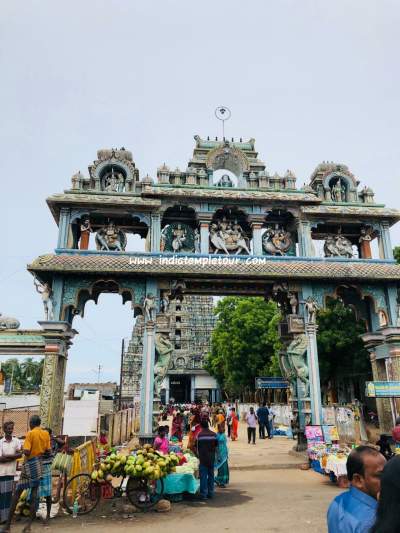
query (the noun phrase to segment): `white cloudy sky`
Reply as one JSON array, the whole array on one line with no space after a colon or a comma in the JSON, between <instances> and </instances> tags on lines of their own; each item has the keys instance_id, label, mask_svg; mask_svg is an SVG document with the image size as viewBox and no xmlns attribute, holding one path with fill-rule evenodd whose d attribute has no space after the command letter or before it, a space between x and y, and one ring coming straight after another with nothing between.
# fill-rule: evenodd
<instances>
[{"instance_id":1,"label":"white cloudy sky","mask_svg":"<svg viewBox=\"0 0 400 533\"><path fill-rule=\"evenodd\" d=\"M132 150L141 175L153 174L161 163L185 167L193 146L193 134L216 136L220 131L212 112L219 103L231 107L232 118L227 126L227 136L253 137L269 171L294 170L301 186L322 159L346 163L359 179L376 190L376 199L393 207L398 206L400 163L399 147L400 93L399 45L400 5L396 0L336 0L332 2L304 0L204 1L180 0L144 1L130 0L2 0L0 22L0 91L1 113L0 127L1 177L0 208L3 232L0 253L0 311L20 318L23 327L35 327L42 314L41 303L24 266L37 255L51 251L56 245L57 229L44 201L47 195L66 189L72 174L80 168L84 173L100 147L124 146ZM131 331L131 310L112 295L103 295L98 306L88 304L85 319L74 322L79 334L70 355L67 380L96 380L95 367L103 365L102 379L118 379L120 340ZM400 232L395 230L392 235L394 245L400 241Z\"/></svg>"}]
</instances>

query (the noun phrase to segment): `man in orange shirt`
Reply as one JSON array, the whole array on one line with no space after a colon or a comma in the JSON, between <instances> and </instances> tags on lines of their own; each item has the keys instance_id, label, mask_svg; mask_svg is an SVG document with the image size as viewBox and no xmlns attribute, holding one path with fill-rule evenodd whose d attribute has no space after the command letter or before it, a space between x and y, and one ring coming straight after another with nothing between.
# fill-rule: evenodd
<instances>
[{"instance_id":1,"label":"man in orange shirt","mask_svg":"<svg viewBox=\"0 0 400 533\"><path fill-rule=\"evenodd\" d=\"M20 479L17 485L15 494L12 501L8 518L4 528L0 530L2 533L9 532L12 519L21 493L26 489L31 489L31 493L30 516L29 521L23 530L23 533L31 532L31 524L35 517L36 513L36 504L38 489L42 475L42 456L51 453L51 449L50 436L48 432L40 428L41 420L39 416L33 415L30 419L30 426L31 430L27 433L23 446L23 453L25 457Z\"/></svg>"}]
</instances>

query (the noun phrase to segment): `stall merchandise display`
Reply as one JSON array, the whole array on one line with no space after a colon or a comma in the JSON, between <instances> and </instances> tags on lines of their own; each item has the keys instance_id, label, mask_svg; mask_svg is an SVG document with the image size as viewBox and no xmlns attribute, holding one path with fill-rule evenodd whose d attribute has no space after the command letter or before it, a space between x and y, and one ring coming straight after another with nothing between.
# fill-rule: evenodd
<instances>
[{"instance_id":1,"label":"stall merchandise display","mask_svg":"<svg viewBox=\"0 0 400 533\"><path fill-rule=\"evenodd\" d=\"M114 477L126 476L140 478L146 478L152 480L156 480L164 477L171 472L175 472L175 468L179 463L179 457L174 453L170 453L166 455L154 450L150 445L145 445L142 449L138 449L131 455L125 455L112 453L104 458L91 473L92 480L100 482L104 480L109 481Z\"/></svg>"},{"instance_id":2,"label":"stall merchandise display","mask_svg":"<svg viewBox=\"0 0 400 533\"><path fill-rule=\"evenodd\" d=\"M332 444L320 443L313 446L308 449L308 455L310 460L311 466L316 472L324 474L333 474L332 481L342 476L347 476L347 471L346 466L347 458L351 450L346 447L342 447L337 444Z\"/></svg>"}]
</instances>

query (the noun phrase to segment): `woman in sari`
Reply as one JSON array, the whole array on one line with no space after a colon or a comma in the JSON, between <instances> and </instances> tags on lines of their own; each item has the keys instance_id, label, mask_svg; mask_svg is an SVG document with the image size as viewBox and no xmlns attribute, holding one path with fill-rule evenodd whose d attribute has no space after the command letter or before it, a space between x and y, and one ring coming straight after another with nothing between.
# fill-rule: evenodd
<instances>
[{"instance_id":1,"label":"woman in sari","mask_svg":"<svg viewBox=\"0 0 400 533\"><path fill-rule=\"evenodd\" d=\"M194 411L192 419L191 417L190 426L190 430L188 434L188 441L187 448L194 452L196 445L197 436L201 430L200 421L201 419L200 414L198 411Z\"/></svg>"},{"instance_id":2,"label":"woman in sari","mask_svg":"<svg viewBox=\"0 0 400 533\"><path fill-rule=\"evenodd\" d=\"M220 425L225 423L225 417L222 409L219 409L216 414L215 417L215 422L214 426L216 427L217 430L217 432Z\"/></svg>"},{"instance_id":3,"label":"woman in sari","mask_svg":"<svg viewBox=\"0 0 400 533\"><path fill-rule=\"evenodd\" d=\"M233 441L237 440L238 436L238 428L239 422L238 417L236 413L236 411L234 407L232 407L231 412L231 440Z\"/></svg>"},{"instance_id":4,"label":"woman in sari","mask_svg":"<svg viewBox=\"0 0 400 533\"><path fill-rule=\"evenodd\" d=\"M174 416L172 421L171 436L171 437L175 437L177 438L179 442L181 442L183 438L183 428L184 422L183 415L181 411L178 411Z\"/></svg>"},{"instance_id":5,"label":"woman in sari","mask_svg":"<svg viewBox=\"0 0 400 533\"><path fill-rule=\"evenodd\" d=\"M218 444L216 452L216 458L215 467L217 470L217 475L215 479L216 484L220 487L225 487L229 482L228 450L227 439L225 433L225 424L219 424L218 429L217 438Z\"/></svg>"}]
</instances>

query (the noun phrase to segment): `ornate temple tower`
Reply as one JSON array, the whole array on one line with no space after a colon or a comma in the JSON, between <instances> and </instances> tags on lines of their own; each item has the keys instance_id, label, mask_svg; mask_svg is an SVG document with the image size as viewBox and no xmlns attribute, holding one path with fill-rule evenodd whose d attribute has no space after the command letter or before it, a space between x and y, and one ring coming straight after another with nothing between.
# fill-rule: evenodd
<instances>
[{"instance_id":1,"label":"ornate temple tower","mask_svg":"<svg viewBox=\"0 0 400 533\"><path fill-rule=\"evenodd\" d=\"M172 300L169 305L168 312L169 321L167 333L173 347L173 351L169 368L162 387L162 399L166 404L172 398L178 403L190 402L199 399L206 398L210 401L217 401L220 393L216 381L204 369L205 357L210 350L212 333L216 318L213 313L213 299L209 296L196 296L192 295L180 300ZM141 366L143 350L143 316L138 316L132 331L132 335L126 350L123 354L121 365L121 405L130 404L135 398L140 399Z\"/></svg>"}]
</instances>

